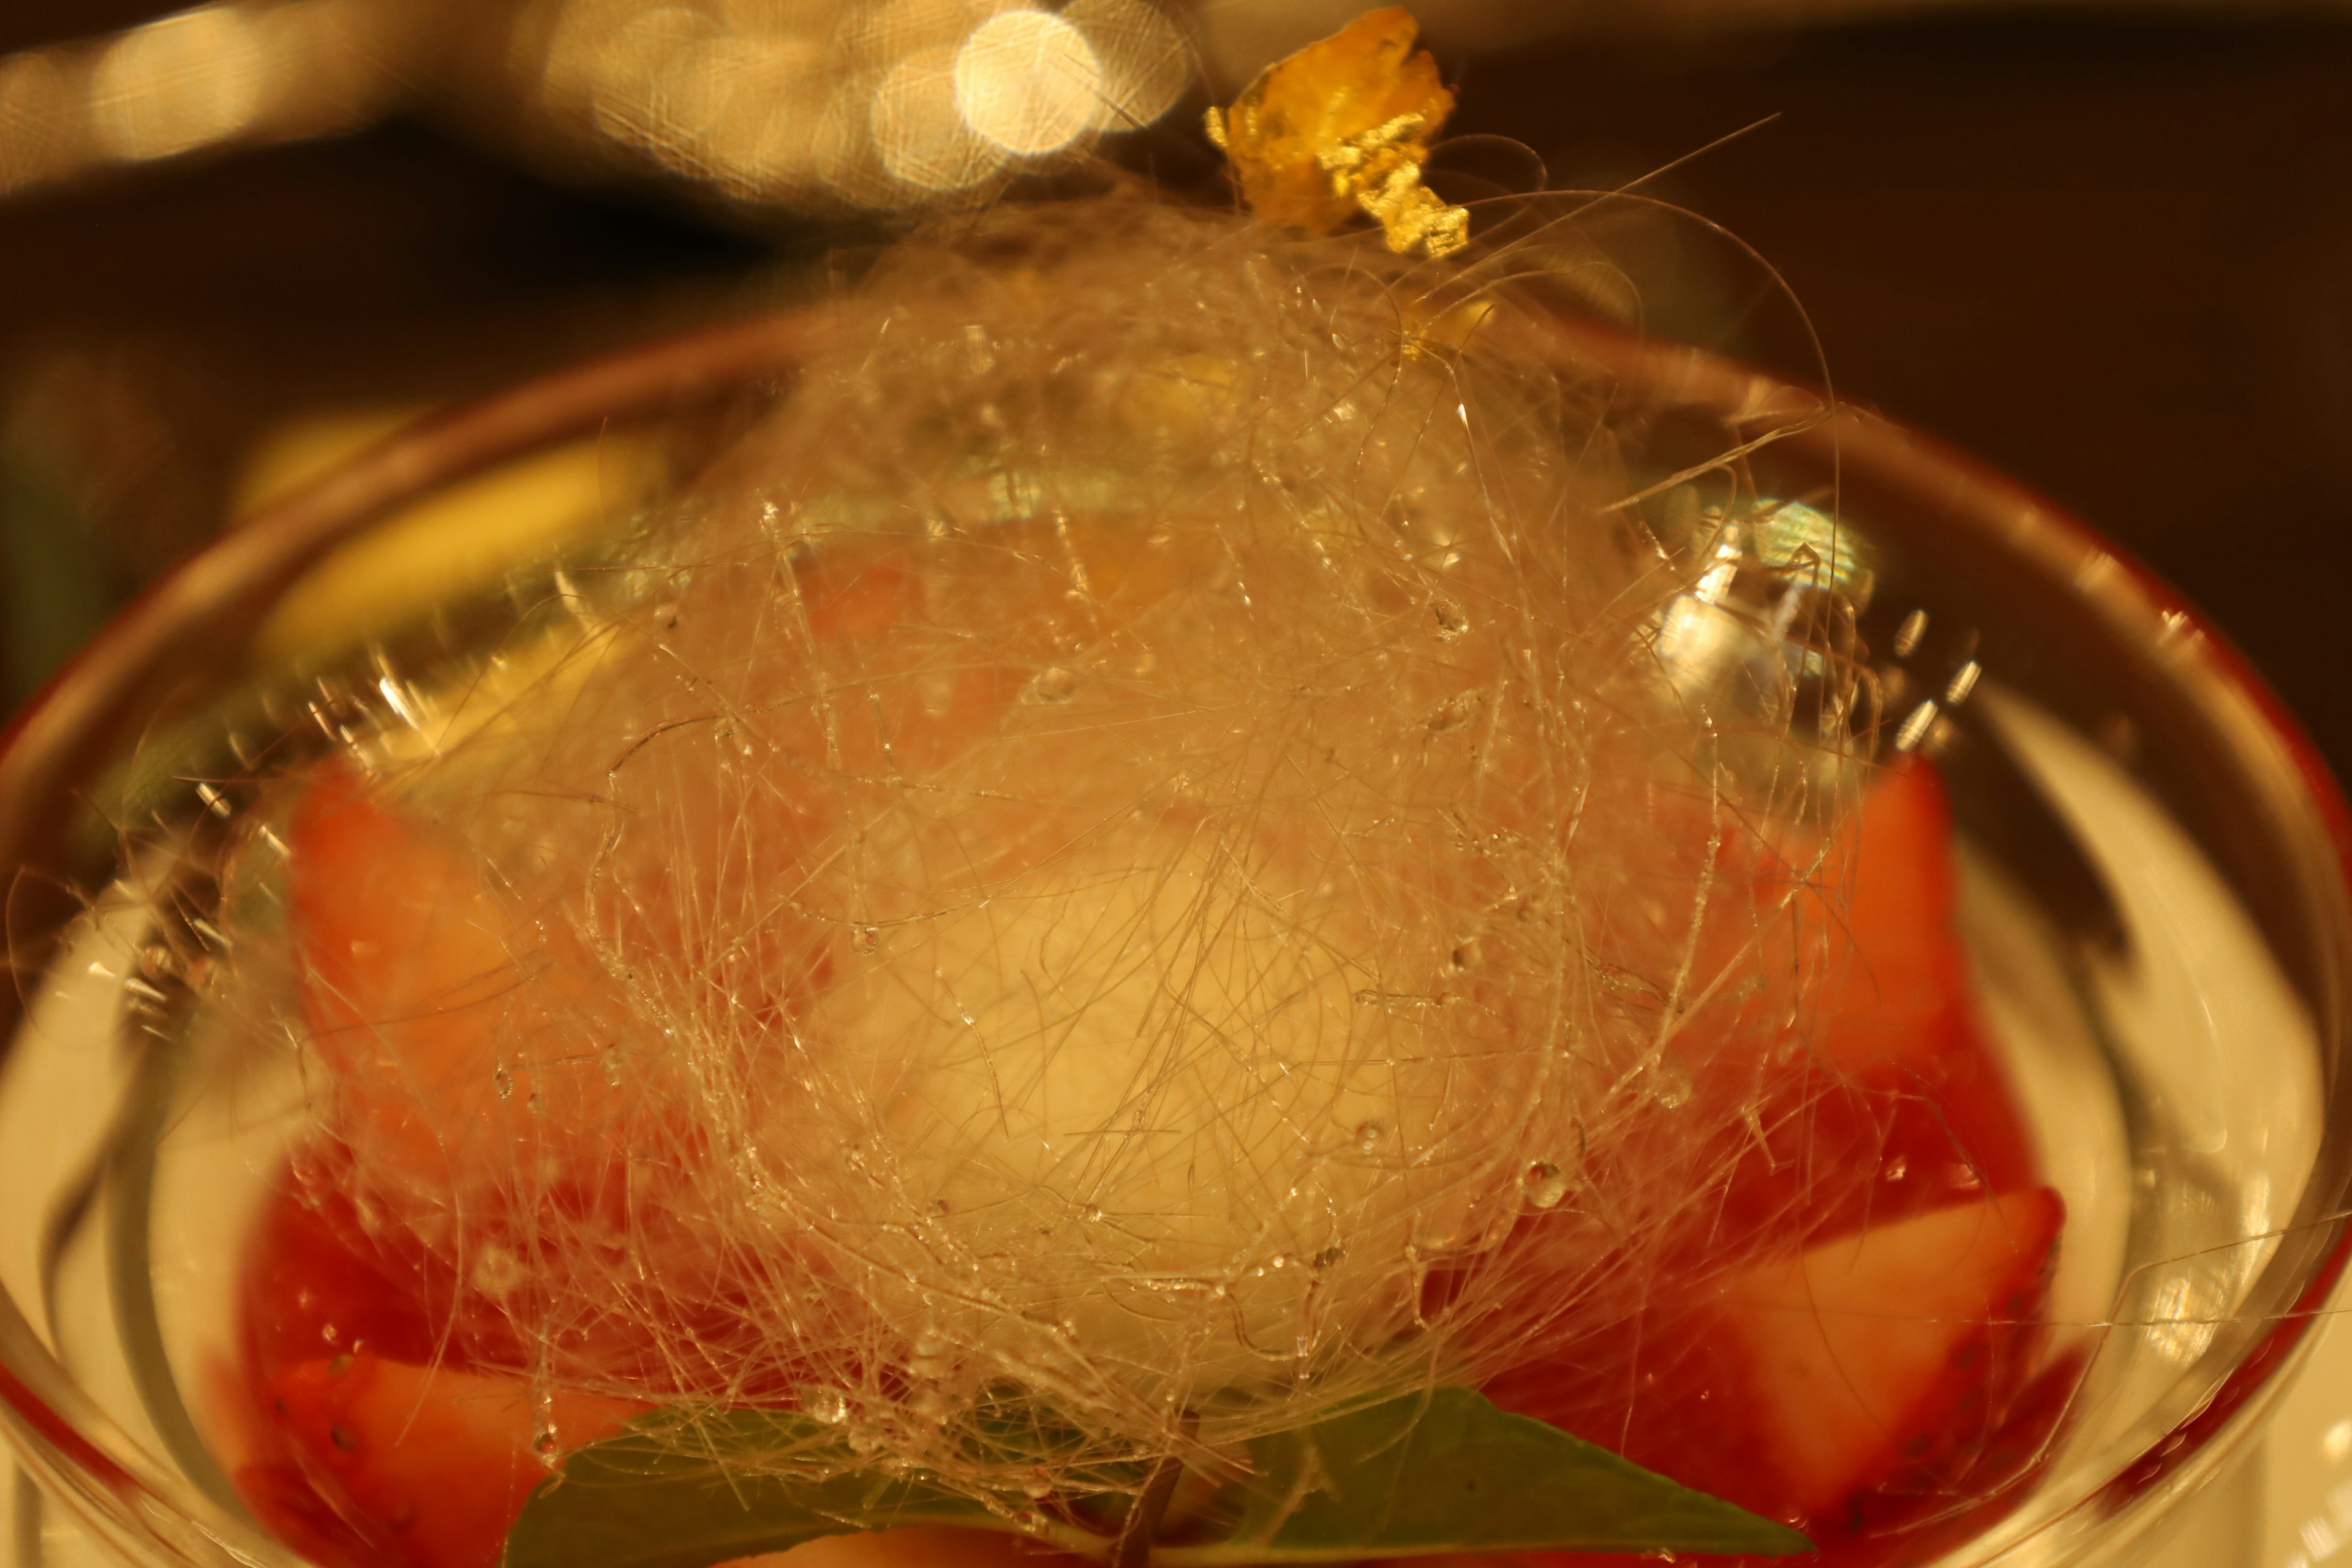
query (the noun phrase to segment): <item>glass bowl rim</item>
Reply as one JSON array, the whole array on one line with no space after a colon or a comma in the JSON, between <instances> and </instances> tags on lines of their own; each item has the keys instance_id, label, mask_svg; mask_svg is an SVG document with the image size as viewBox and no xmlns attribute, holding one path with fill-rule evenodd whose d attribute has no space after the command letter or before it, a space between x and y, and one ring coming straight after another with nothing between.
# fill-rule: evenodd
<instances>
[{"instance_id":1,"label":"glass bowl rim","mask_svg":"<svg viewBox=\"0 0 2352 1568\"><path fill-rule=\"evenodd\" d=\"M783 383L825 334L828 313L815 307L733 321L546 374L498 395L423 417L266 507L149 585L55 675L0 733L0 867L8 868L7 954L16 959L20 906L42 940L61 927L61 904L25 891L63 885L53 853L74 800L135 719L195 682L234 680L257 613L335 546L411 500L551 443L765 382ZM2352 813L2313 742L2251 666L2174 588L2082 522L1977 458L1888 420L1703 350L1644 338L1580 319L1552 317L1539 324L1549 353L1729 421L1786 420L1781 456L1835 476L1840 507L1857 490L1926 501L1943 528L1940 559L1964 571L2006 570L2015 586L2092 617L2118 648L2140 651L2216 734L2241 744L2246 783L2327 847L2313 891L2329 963L2312 1002L2333 1098L2347 1050L2345 992L2352 983ZM25 1464L133 1561L301 1563L296 1553L156 1462L103 1414L41 1342L13 1300L0 1294L0 1419ZM2272 1315L2207 1400L2163 1430L2116 1475L2035 1520L2011 1514L1981 1538L2000 1557L2032 1542L2040 1561L2074 1561L2096 1525L2118 1522L2099 1548L2140 1537L2227 1460L2308 1349L2309 1327L2352 1257L2352 1222L2339 1216L2286 1309ZM11 1037L22 1017L20 987L0 992L0 1040Z\"/></svg>"}]
</instances>

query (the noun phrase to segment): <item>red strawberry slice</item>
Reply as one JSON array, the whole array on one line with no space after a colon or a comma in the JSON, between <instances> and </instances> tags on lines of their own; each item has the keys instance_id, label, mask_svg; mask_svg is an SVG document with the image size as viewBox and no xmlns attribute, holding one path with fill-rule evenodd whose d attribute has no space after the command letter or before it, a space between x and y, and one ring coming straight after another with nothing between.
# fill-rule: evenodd
<instances>
[{"instance_id":1,"label":"red strawberry slice","mask_svg":"<svg viewBox=\"0 0 2352 1568\"><path fill-rule=\"evenodd\" d=\"M614 1435L646 1404L574 1393L560 1393L543 1408L521 1377L388 1361L365 1352L293 1364L270 1379L270 1393L296 1459L319 1492L384 1555L415 1568L495 1568L514 1518L559 1454Z\"/></svg>"},{"instance_id":2,"label":"red strawberry slice","mask_svg":"<svg viewBox=\"0 0 2352 1568\"><path fill-rule=\"evenodd\" d=\"M1779 1472L1789 1504L1808 1514L1832 1510L1941 1446L1964 1401L1988 1383L1987 1357L2010 1346L2030 1327L2063 1219L2063 1204L2051 1189L2038 1188L1937 1210L1751 1265L1724 1284L1722 1332L1751 1402L1757 1460Z\"/></svg>"},{"instance_id":3,"label":"red strawberry slice","mask_svg":"<svg viewBox=\"0 0 2352 1568\"><path fill-rule=\"evenodd\" d=\"M1843 941L1833 945L1815 1058L1858 1094L1879 1101L1881 1184L1869 1217L1850 1211L1822 1224L1817 1235L1937 1205L1955 1189L2004 1194L2036 1182L2027 1138L1973 997L1967 955L1955 926L1958 892L1950 802L1940 774L1925 761L1911 758L1882 773L1864 802Z\"/></svg>"},{"instance_id":4,"label":"red strawberry slice","mask_svg":"<svg viewBox=\"0 0 2352 1568\"><path fill-rule=\"evenodd\" d=\"M1878 773L1852 826L1807 879L1843 897L1825 903L1807 889L1791 901L1781 939L1801 952L1771 973L1821 976L1811 1008L1792 1008L1787 981L1747 1003L1746 1034L1701 1039L1716 1052L1696 1077L1708 1104L1754 1110L1722 1156L1732 1172L1702 1246L1717 1261L1724 1248L1790 1247L1991 1194L2028 1187L2036 1182L2027 1140L1972 999L1967 957L1954 923L1958 892L1948 796L1932 766L1912 759ZM1795 1013L1804 1046L1759 1066L1753 1049L1770 1040L1768 1019ZM1803 925L1833 916L1828 942L1817 947L1803 940Z\"/></svg>"},{"instance_id":5,"label":"red strawberry slice","mask_svg":"<svg viewBox=\"0 0 2352 1568\"><path fill-rule=\"evenodd\" d=\"M1840 1076L1867 1075L1880 1068L1928 1068L1966 1034L1967 963L1954 924L1958 894L1949 805L1940 776L1930 764L1910 759L1878 772L1857 810L1833 838L1783 844L1727 840L1714 860L1713 875L1727 885L1748 884L1753 901L1717 898L1698 932L1685 1005L1696 1004L1678 1027L1700 1058L1727 1039L1766 1037L1791 1017L1803 1027L1811 1058ZM1704 843L1713 827L1686 810L1659 814L1652 828L1664 844L1662 865L1676 864L1675 845ZM1681 939L1676 926L1689 918L1669 901L1669 918L1654 940ZM1693 879L1702 868L1694 862L1681 869Z\"/></svg>"},{"instance_id":6,"label":"red strawberry slice","mask_svg":"<svg viewBox=\"0 0 2352 1568\"><path fill-rule=\"evenodd\" d=\"M437 1353L446 1325L446 1312L435 1313L425 1304L430 1280L421 1259L370 1244L350 1201L332 1194L315 1200L289 1183L272 1193L247 1246L241 1281L242 1318L250 1364L264 1377L292 1363L367 1349L400 1360L428 1361ZM446 1298L446 1286L433 1294Z\"/></svg>"},{"instance_id":7,"label":"red strawberry slice","mask_svg":"<svg viewBox=\"0 0 2352 1568\"><path fill-rule=\"evenodd\" d=\"M610 1092L601 1075L579 1065L594 1060L598 1040L586 963L502 905L462 847L427 824L390 806L348 769L332 763L315 774L296 809L289 833L289 886L301 967L302 1004L315 1048L334 1077L341 1132L371 1168L428 1192L446 1191L476 1162L506 1170L499 1151L530 1141L547 1124L593 1127ZM557 1104L532 1102L539 1092L561 1095Z\"/></svg>"},{"instance_id":8,"label":"red strawberry slice","mask_svg":"<svg viewBox=\"0 0 2352 1568\"><path fill-rule=\"evenodd\" d=\"M1883 772L1864 798L1849 857L1833 856L1826 872L1833 879L1851 868L1850 899L1832 944L1818 1053L1831 1065L1850 1074L1900 1061L1920 1066L1950 1049L1966 1026L1959 1015L1966 989L1965 958L1954 931L1957 889L1948 797L1937 771L1913 760Z\"/></svg>"},{"instance_id":9,"label":"red strawberry slice","mask_svg":"<svg viewBox=\"0 0 2352 1568\"><path fill-rule=\"evenodd\" d=\"M1843 1536L1858 1493L1914 1491L1966 1470L2015 1430L2031 1373L2042 1273L2063 1217L2057 1196L2038 1185L2021 1124L1970 999L1966 955L1952 924L1956 892L1948 809L1938 776L1916 761L1879 775L1853 832L1812 877L1851 897L1831 946L1837 983L1823 988L1803 1049L1753 1058L1768 1033L1703 1036L1698 1094L1756 1109L1753 1127L1693 1157L1696 1168L1728 1169L1724 1184L1694 1198L1687 1227L1643 1260L1638 1308L1557 1355L1514 1370L1486 1390L1501 1405L1561 1426L1686 1482L1831 1538ZM1747 1019L1787 1011L1786 991ZM1801 892L1795 914L1818 908Z\"/></svg>"}]
</instances>

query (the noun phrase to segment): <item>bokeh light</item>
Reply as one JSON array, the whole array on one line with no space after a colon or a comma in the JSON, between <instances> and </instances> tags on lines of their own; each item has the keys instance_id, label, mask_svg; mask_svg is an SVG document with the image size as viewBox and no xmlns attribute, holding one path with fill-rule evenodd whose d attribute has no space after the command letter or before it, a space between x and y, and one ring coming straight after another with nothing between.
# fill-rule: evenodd
<instances>
[{"instance_id":1,"label":"bokeh light","mask_svg":"<svg viewBox=\"0 0 2352 1568\"><path fill-rule=\"evenodd\" d=\"M957 91L957 47L937 46L914 51L892 68L874 92L869 117L870 130L885 167L896 177L925 192L945 194L967 191L979 184L1005 161L1005 149L975 132L960 110Z\"/></svg>"},{"instance_id":2,"label":"bokeh light","mask_svg":"<svg viewBox=\"0 0 2352 1568\"><path fill-rule=\"evenodd\" d=\"M103 151L125 162L162 158L234 136L252 122L261 103L265 75L262 44L246 13L230 7L209 6L171 16L127 32L104 51L91 77L89 94L92 130Z\"/></svg>"},{"instance_id":3,"label":"bokeh light","mask_svg":"<svg viewBox=\"0 0 2352 1568\"><path fill-rule=\"evenodd\" d=\"M571 177L653 174L739 207L899 210L984 199L1014 175L1085 155L1102 135L1141 128L1167 113L1195 76L1194 53L1155 0L219 0L114 35L0 58L0 193L63 180L101 164L152 162L218 146L314 135L362 125L396 109L423 110Z\"/></svg>"},{"instance_id":4,"label":"bokeh light","mask_svg":"<svg viewBox=\"0 0 2352 1568\"><path fill-rule=\"evenodd\" d=\"M35 184L71 171L77 162L74 144L79 128L74 111L74 89L58 61L43 54L28 54L0 63L0 192Z\"/></svg>"},{"instance_id":5,"label":"bokeh light","mask_svg":"<svg viewBox=\"0 0 2352 1568\"><path fill-rule=\"evenodd\" d=\"M674 143L680 132L677 89L684 84L674 66L698 44L711 38L719 31L716 19L693 5L673 5L641 10L602 35L587 65L593 114L598 126L614 138L658 150Z\"/></svg>"},{"instance_id":6,"label":"bokeh light","mask_svg":"<svg viewBox=\"0 0 2352 1568\"><path fill-rule=\"evenodd\" d=\"M973 29L957 52L954 68L955 100L965 121L977 132L1012 153L1028 155L1046 154L1066 146L1097 122L1103 101L1102 74L1093 49L1079 30L1060 17L1030 8L998 13Z\"/></svg>"},{"instance_id":7,"label":"bokeh light","mask_svg":"<svg viewBox=\"0 0 2352 1568\"><path fill-rule=\"evenodd\" d=\"M729 192L750 197L785 193L814 177L817 125L826 100L827 53L816 41L803 37L730 35L703 42L681 56L679 69L688 76L672 92L698 162L688 170L718 180Z\"/></svg>"},{"instance_id":8,"label":"bokeh light","mask_svg":"<svg viewBox=\"0 0 2352 1568\"><path fill-rule=\"evenodd\" d=\"M1077 29L1091 46L1101 74L1101 99L1097 118L1102 129L1113 132L1139 129L1153 123L1175 106L1194 76L1193 62L1182 38L1164 14L1141 0L1075 0L1061 12L1062 19Z\"/></svg>"},{"instance_id":9,"label":"bokeh light","mask_svg":"<svg viewBox=\"0 0 2352 1568\"><path fill-rule=\"evenodd\" d=\"M847 30L847 43L864 61L886 68L927 48L958 47L986 17L1010 6L1014 0L886 0L885 4L866 5Z\"/></svg>"},{"instance_id":10,"label":"bokeh light","mask_svg":"<svg viewBox=\"0 0 2352 1568\"><path fill-rule=\"evenodd\" d=\"M388 108L402 87L397 62L418 28L417 14L369 0L291 0L247 12L263 65L262 102L254 125L244 129L277 139L321 134L369 121Z\"/></svg>"}]
</instances>

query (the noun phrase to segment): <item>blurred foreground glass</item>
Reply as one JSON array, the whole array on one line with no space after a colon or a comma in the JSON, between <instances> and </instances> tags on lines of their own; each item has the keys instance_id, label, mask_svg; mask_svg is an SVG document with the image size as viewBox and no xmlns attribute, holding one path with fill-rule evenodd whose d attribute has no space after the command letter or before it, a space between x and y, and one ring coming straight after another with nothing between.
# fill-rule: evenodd
<instances>
[{"instance_id":1,"label":"blurred foreground glass","mask_svg":"<svg viewBox=\"0 0 2352 1568\"><path fill-rule=\"evenodd\" d=\"M1906 1539L1905 1562L2121 1563L2263 1422L2344 1261L2352 1140L2341 1068L2352 935L2342 803L2290 721L2192 614L2085 531L1998 478L1912 435L1697 354L1563 321L1555 349L1612 375L1658 516L1675 519L1685 467L1759 427L1788 433L1748 457L1761 521L1744 532L1680 504L1729 562L1811 548L1853 576L1891 745L1939 756L1962 835L1962 929L2005 1065L2069 1216L2047 1359L2084 1369L2055 1435L2013 1482ZM163 921L204 922L205 889L138 848L150 824L184 835L236 808L217 784L269 728L334 727L351 703L401 700L391 661L467 649L566 585L563 562L679 493L781 393L814 317L751 322L591 365L412 428L277 505L138 601L49 689L0 750L0 856L13 973L0 1094L0 1422L48 1501L136 1563L292 1562L243 1513L202 1437L205 1359L229 1342L236 1257L255 1202L282 1157L284 1130L186 1068L183 1025L203 980L156 938ZM1700 662L1753 657L1755 633L1701 594L1672 608L1661 657Z\"/></svg>"}]
</instances>

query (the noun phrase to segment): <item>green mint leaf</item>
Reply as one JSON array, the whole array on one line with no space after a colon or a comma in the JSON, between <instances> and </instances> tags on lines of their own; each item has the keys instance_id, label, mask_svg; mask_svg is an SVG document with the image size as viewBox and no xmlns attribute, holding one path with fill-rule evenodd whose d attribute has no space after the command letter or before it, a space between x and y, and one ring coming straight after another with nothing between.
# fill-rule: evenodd
<instances>
[{"instance_id":1,"label":"green mint leaf","mask_svg":"<svg viewBox=\"0 0 2352 1568\"><path fill-rule=\"evenodd\" d=\"M1148 1550L1153 1568L1235 1568L1467 1552L1664 1550L1780 1555L1811 1550L1804 1535L1678 1484L1542 1423L1500 1411L1472 1389L1446 1386L1370 1405L1249 1444L1250 1476L1214 1489ZM818 1536L930 1523L1035 1535L1062 1550L1099 1559L1140 1560L1118 1530L1118 1507L1097 1521L1108 1534L1056 1523L1024 1531L1004 1514L921 1478L891 1474L857 1460L835 1431L797 1413L742 1409L698 1414L671 1410L643 1416L623 1436L580 1449L530 1500L508 1538L503 1568L697 1568L793 1546ZM1013 1454L1062 1450L1074 1436L1041 1406L1011 1400L995 1407L988 1447ZM1100 1478L1108 1489L1144 1479L1120 1465ZM1142 1520L1148 1528L1169 1501L1164 1483ZM779 1459L792 1459L796 1474L777 1473Z\"/></svg>"},{"instance_id":2,"label":"green mint leaf","mask_svg":"<svg viewBox=\"0 0 2352 1568\"><path fill-rule=\"evenodd\" d=\"M1538 1420L1502 1412L1473 1389L1441 1387L1340 1415L1250 1444L1253 1478L1232 1491L1239 1516L1223 1540L1168 1545L1152 1553L1157 1568L1225 1568L1229 1565L1330 1563L1460 1552L1654 1551L1786 1555L1813 1549L1801 1533L1671 1480Z\"/></svg>"},{"instance_id":3,"label":"green mint leaf","mask_svg":"<svg viewBox=\"0 0 2352 1568\"><path fill-rule=\"evenodd\" d=\"M503 1568L698 1568L758 1553L782 1551L820 1536L930 1523L1012 1531L1014 1526L976 1501L919 1479L891 1476L860 1464L835 1430L797 1413L743 1409L696 1414L659 1410L631 1423L628 1433L574 1451L557 1476L535 1490L507 1537ZM834 1472L816 1479L771 1473L763 1466L785 1456Z\"/></svg>"}]
</instances>

